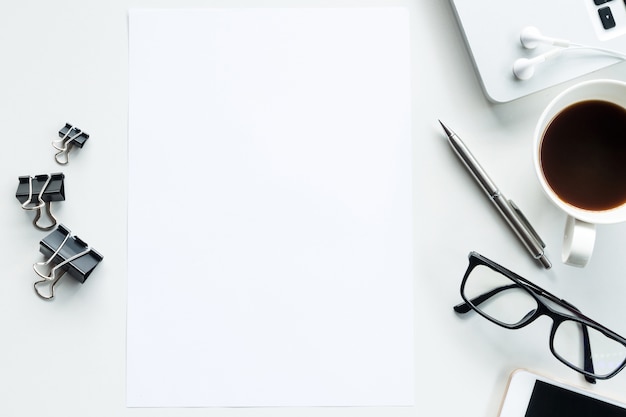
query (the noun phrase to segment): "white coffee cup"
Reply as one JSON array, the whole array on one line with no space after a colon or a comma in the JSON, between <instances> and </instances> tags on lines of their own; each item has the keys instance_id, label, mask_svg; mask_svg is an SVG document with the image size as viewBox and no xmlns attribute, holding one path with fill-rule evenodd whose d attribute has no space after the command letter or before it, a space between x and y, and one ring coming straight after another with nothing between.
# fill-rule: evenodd
<instances>
[{"instance_id":1,"label":"white coffee cup","mask_svg":"<svg viewBox=\"0 0 626 417\"><path fill-rule=\"evenodd\" d=\"M626 175L626 161L620 164L624 166L623 174L618 159L623 155L626 160L626 130L613 136L611 128L622 126L622 114L626 118L626 83L613 80L595 80L580 83L565 90L551 101L538 120L534 135L534 162L536 174L542 188L551 201L567 214L562 251L562 262L584 268L592 255L596 234L595 225L621 222L626 221L626 181L619 181L622 175ZM626 119L622 127L626 129ZM596 124L590 123L596 119Z\"/></svg>"}]
</instances>

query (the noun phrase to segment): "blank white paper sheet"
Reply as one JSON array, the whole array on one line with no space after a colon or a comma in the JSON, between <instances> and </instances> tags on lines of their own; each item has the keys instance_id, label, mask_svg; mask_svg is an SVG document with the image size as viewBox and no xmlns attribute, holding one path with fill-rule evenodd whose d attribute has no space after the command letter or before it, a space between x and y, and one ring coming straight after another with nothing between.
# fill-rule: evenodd
<instances>
[{"instance_id":1,"label":"blank white paper sheet","mask_svg":"<svg viewBox=\"0 0 626 417\"><path fill-rule=\"evenodd\" d=\"M409 24L408 9L393 8L133 10L129 13L129 62L130 66L129 153L127 384L128 407L375 406L412 406L414 399L413 256Z\"/></svg>"}]
</instances>

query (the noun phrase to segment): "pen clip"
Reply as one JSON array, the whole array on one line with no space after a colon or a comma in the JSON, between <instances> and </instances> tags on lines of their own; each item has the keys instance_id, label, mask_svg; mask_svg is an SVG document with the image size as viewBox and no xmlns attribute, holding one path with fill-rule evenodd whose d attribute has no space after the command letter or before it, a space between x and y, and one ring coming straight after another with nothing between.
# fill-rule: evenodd
<instances>
[{"instance_id":1,"label":"pen clip","mask_svg":"<svg viewBox=\"0 0 626 417\"><path fill-rule=\"evenodd\" d=\"M513 209L517 216L524 225L535 240L539 243L542 248L545 248L546 246L544 242L519 208L513 201L509 199L508 201L510 205Z\"/></svg>"}]
</instances>

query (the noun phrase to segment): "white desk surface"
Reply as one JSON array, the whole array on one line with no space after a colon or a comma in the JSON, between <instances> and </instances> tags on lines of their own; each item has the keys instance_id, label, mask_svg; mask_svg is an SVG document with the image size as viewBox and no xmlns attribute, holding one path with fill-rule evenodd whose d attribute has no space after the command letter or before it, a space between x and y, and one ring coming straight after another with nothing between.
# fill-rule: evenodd
<instances>
[{"instance_id":1,"label":"white desk surface","mask_svg":"<svg viewBox=\"0 0 626 417\"><path fill-rule=\"evenodd\" d=\"M564 217L544 197L534 177L531 157L533 128L543 106L568 84L558 86L507 104L491 104L482 93L447 0L328 0L148 1L113 0L105 2L69 0L54 2L30 0L6 4L0 16L0 50L3 58L0 70L0 118L5 149L0 158L2 195L0 226L4 232L0 245L5 266L0 297L0 416L103 416L400 416L433 415L495 416L511 370L523 366L583 386L585 381L553 358L548 349L549 320L542 319L524 330L506 331L472 314L459 319L451 307L460 300L459 286L470 249L479 251L561 296L618 333L626 334L624 295L626 291L626 259L622 251L626 225L600 227L595 252L588 268L578 270L559 263L560 244ZM130 7L377 6L400 5L411 9L415 219L415 279L416 403L414 407L372 408L129 409L125 407L127 123L128 99L127 11ZM83 286L65 279L54 302L44 302L34 295L32 264L42 258L37 249L43 233L34 229L14 197L18 176L65 171L67 201L54 206L60 218L71 219L67 226L103 254L105 259ZM555 267L547 272L533 262L448 147L436 120L440 118L457 131L508 197L516 201L544 238ZM83 149L72 152L70 166L56 166L50 144L66 121L84 129L92 136ZM626 374L586 387L626 402ZM626 79L626 63L584 77ZM172 148L173 155L193 150L185 147L185 138L174 138L182 143ZM154 204L163 198L180 198L173 189L171 195L155 195ZM194 205L189 215L201 216Z\"/></svg>"}]
</instances>

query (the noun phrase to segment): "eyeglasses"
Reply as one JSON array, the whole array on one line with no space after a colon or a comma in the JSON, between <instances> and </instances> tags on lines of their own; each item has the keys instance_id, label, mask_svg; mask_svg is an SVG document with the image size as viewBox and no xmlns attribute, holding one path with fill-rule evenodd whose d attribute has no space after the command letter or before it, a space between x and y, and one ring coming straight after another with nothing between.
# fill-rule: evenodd
<instances>
[{"instance_id":1,"label":"eyeglasses","mask_svg":"<svg viewBox=\"0 0 626 417\"><path fill-rule=\"evenodd\" d=\"M550 335L550 349L553 355L567 366L583 374L588 382L595 383L595 379L607 379L613 377L626 366L626 339L582 314L577 308L500 265L475 252L470 252L469 257L469 264L461 285L461 295L464 302L453 307L457 313L464 314L473 310L492 322L508 329L519 329L531 323L541 316L545 315L551 318L553 323Z\"/></svg>"}]
</instances>

